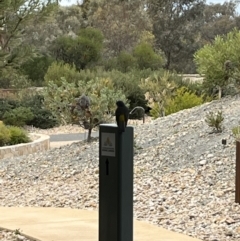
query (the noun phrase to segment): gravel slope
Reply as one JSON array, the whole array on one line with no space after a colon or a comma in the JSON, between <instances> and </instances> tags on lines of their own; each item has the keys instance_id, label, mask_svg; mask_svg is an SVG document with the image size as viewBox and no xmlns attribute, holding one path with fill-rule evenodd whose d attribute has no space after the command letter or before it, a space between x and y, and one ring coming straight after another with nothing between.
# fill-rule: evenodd
<instances>
[{"instance_id":1,"label":"gravel slope","mask_svg":"<svg viewBox=\"0 0 240 241\"><path fill-rule=\"evenodd\" d=\"M220 101L215 101L187 110L135 127L135 133L136 147L134 159L134 217L140 220L145 220L168 229L190 235L203 240L214 241L240 241L240 206L234 202L235 188L235 141L230 130L240 122L240 98L235 98L226 98ZM46 152L10 159L0 161L0 206L20 206L67 207L98 210L98 140L91 143L80 142L65 147L53 149ZM224 129L222 133L211 133L211 130L204 121L206 114L210 111L215 112L222 109L224 118ZM222 138L227 140L226 147L221 144Z\"/></svg>"}]
</instances>

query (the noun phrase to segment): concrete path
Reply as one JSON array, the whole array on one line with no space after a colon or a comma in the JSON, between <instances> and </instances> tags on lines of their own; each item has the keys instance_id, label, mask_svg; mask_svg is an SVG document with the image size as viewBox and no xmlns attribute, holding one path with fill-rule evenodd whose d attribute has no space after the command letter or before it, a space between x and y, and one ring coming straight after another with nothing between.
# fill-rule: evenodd
<instances>
[{"instance_id":1,"label":"concrete path","mask_svg":"<svg viewBox=\"0 0 240 241\"><path fill-rule=\"evenodd\" d=\"M63 142L73 141L77 141L86 140L87 136L87 133L71 133L67 134L56 134L50 135L50 142L60 142L65 141ZM98 137L98 132L94 132L90 135L93 137Z\"/></svg>"},{"instance_id":2,"label":"concrete path","mask_svg":"<svg viewBox=\"0 0 240 241\"><path fill-rule=\"evenodd\" d=\"M21 232L42 241L98 241L98 213L95 211L90 211L65 208L27 208L5 207L0 207L0 227L2 227L13 230L20 229ZM181 234L176 233L147 223L146 222L134 221L134 241L200 241L200 240Z\"/></svg>"},{"instance_id":3,"label":"concrete path","mask_svg":"<svg viewBox=\"0 0 240 241\"><path fill-rule=\"evenodd\" d=\"M87 139L87 133L71 133L67 134L58 134L50 135L50 148L58 148L65 145L69 145L75 142L77 142L82 141ZM93 132L91 136L94 137L98 137L99 133L97 132Z\"/></svg>"}]
</instances>

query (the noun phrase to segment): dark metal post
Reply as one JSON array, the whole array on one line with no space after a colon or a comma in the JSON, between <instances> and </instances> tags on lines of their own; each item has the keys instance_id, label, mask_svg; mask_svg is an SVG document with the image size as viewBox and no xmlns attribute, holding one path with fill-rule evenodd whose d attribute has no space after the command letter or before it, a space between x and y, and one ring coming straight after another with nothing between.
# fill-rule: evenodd
<instances>
[{"instance_id":1,"label":"dark metal post","mask_svg":"<svg viewBox=\"0 0 240 241\"><path fill-rule=\"evenodd\" d=\"M120 134L117 125L100 125L99 166L99 241L133 241L133 135L133 127L126 127L125 132Z\"/></svg>"},{"instance_id":2,"label":"dark metal post","mask_svg":"<svg viewBox=\"0 0 240 241\"><path fill-rule=\"evenodd\" d=\"M236 175L235 192L235 201L236 203L240 203L240 142L238 141L236 141L236 172L235 176Z\"/></svg>"}]
</instances>

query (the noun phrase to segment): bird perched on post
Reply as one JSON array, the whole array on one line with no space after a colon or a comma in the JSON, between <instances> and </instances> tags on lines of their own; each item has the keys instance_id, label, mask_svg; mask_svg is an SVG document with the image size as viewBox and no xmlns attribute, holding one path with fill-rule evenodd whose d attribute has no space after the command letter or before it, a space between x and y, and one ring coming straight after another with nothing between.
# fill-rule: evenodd
<instances>
[{"instance_id":1,"label":"bird perched on post","mask_svg":"<svg viewBox=\"0 0 240 241\"><path fill-rule=\"evenodd\" d=\"M129 111L128 109L123 102L123 101L118 100L120 101L118 101L116 102L117 108L115 112L116 119L117 125L119 129L120 132L124 132L127 125L128 120L129 116Z\"/></svg>"}]
</instances>

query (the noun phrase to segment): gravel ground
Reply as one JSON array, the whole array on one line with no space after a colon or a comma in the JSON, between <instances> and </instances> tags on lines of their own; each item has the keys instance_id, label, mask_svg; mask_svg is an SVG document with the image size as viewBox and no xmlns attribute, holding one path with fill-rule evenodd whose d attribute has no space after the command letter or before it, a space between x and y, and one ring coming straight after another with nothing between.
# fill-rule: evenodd
<instances>
[{"instance_id":1,"label":"gravel ground","mask_svg":"<svg viewBox=\"0 0 240 241\"><path fill-rule=\"evenodd\" d=\"M232 135L232 128L240 123L240 98L226 98L220 101L215 101L143 124L136 125L134 129L136 143L134 161L134 215L136 219L147 221L167 229L208 241L240 241L240 205L235 202L235 140ZM59 148L52 149L48 151L10 159L5 159L0 162L0 206L65 207L94 210L98 210L98 140L89 143L81 142ZM213 133L205 122L205 115L211 111L215 113L220 110L224 113L223 133ZM227 139L227 144L222 146L222 139Z\"/></svg>"}]
</instances>

